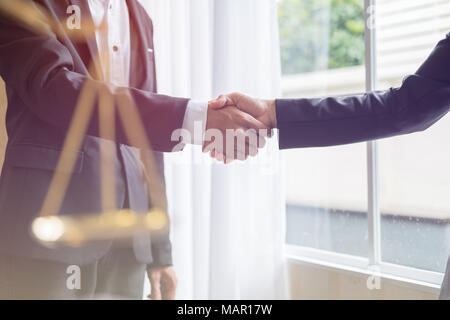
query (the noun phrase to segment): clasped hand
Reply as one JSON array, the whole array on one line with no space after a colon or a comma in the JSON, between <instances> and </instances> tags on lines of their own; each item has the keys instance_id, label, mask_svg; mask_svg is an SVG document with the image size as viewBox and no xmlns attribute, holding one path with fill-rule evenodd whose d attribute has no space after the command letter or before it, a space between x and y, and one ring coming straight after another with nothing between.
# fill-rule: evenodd
<instances>
[{"instance_id":1,"label":"clasped hand","mask_svg":"<svg viewBox=\"0 0 450 320\"><path fill-rule=\"evenodd\" d=\"M233 93L226 95L221 95L215 100L209 102L208 109L205 139L203 146L203 151L210 153L211 157L215 158L219 161L226 163L230 163L234 160L245 160L250 156L256 156L259 150L265 146L267 138L272 136L272 129L276 127L275 101L255 99L239 93Z\"/></svg>"}]
</instances>

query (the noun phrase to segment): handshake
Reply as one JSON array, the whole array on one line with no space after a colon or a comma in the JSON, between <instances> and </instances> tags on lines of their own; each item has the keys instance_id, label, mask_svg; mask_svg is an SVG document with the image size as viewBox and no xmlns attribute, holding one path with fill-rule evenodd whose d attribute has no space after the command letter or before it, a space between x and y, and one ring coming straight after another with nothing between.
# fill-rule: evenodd
<instances>
[{"instance_id":1,"label":"handshake","mask_svg":"<svg viewBox=\"0 0 450 320\"><path fill-rule=\"evenodd\" d=\"M215 100L209 102L208 107L206 129L203 146L203 152L208 153L214 158L221 162L227 164L235 160L245 161L249 156L256 156L260 148L265 146L267 138L272 136L272 129L277 127L275 100L265 100L255 99L239 93L233 93L228 95L221 95Z\"/></svg>"}]
</instances>

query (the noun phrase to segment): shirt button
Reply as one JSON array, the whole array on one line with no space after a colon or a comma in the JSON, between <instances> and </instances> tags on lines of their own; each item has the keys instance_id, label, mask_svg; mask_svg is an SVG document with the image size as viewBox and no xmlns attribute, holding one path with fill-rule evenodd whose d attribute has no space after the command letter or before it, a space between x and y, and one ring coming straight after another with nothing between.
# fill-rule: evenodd
<instances>
[{"instance_id":1,"label":"shirt button","mask_svg":"<svg viewBox=\"0 0 450 320\"><path fill-rule=\"evenodd\" d=\"M119 50L118 46L114 45L113 47L113 51L116 52Z\"/></svg>"}]
</instances>

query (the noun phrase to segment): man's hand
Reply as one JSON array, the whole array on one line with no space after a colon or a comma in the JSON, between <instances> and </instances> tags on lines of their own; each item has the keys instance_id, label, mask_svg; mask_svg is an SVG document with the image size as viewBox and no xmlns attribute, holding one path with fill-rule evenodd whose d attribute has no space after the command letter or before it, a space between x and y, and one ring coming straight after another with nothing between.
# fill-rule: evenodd
<instances>
[{"instance_id":1,"label":"man's hand","mask_svg":"<svg viewBox=\"0 0 450 320\"><path fill-rule=\"evenodd\" d=\"M210 152L218 160L228 163L236 159L241 160L245 160L250 156L255 156L258 152L258 148L264 147L265 143L265 139L259 135L260 130L265 130L269 129L265 124L246 113L231 105L227 106L223 102L219 108L219 103L213 103L217 106L213 109L210 105L208 108L205 142L203 148L203 152Z\"/></svg>"},{"instance_id":2,"label":"man's hand","mask_svg":"<svg viewBox=\"0 0 450 320\"><path fill-rule=\"evenodd\" d=\"M251 115L256 119L263 123L267 128L273 129L277 127L276 109L275 100L265 100L255 99L240 93L231 93L233 94L223 95L219 96L216 100L210 102L210 107L214 109L219 109L224 107L234 105L242 111Z\"/></svg>"},{"instance_id":3,"label":"man's hand","mask_svg":"<svg viewBox=\"0 0 450 320\"><path fill-rule=\"evenodd\" d=\"M148 296L153 300L173 300L175 299L177 283L178 281L174 269L170 265L165 267L149 268L147 271L148 275L151 285L151 295Z\"/></svg>"},{"instance_id":4,"label":"man's hand","mask_svg":"<svg viewBox=\"0 0 450 320\"><path fill-rule=\"evenodd\" d=\"M212 110L225 110L231 107L235 107L246 114L246 117L258 121L260 127L269 131L265 136L271 136L271 129L275 129L277 125L275 100L264 100L254 99L241 93L233 93L226 95L221 95L216 100L209 102L209 109L212 113ZM224 156L224 153L217 150L209 150L204 148L204 152L211 151L211 156L216 159L228 163L235 159L228 156ZM265 141L264 137L258 136L259 143L257 147L264 147ZM252 153L249 155L256 155L258 150L251 149ZM238 156L242 157L242 151L239 151ZM248 154L246 151L245 155L245 159L247 158Z\"/></svg>"}]
</instances>

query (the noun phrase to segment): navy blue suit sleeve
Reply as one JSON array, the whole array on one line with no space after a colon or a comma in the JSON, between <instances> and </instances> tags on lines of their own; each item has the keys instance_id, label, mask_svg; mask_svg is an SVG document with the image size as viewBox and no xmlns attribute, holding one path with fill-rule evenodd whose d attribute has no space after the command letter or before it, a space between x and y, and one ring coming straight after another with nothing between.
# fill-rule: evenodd
<instances>
[{"instance_id":1,"label":"navy blue suit sleeve","mask_svg":"<svg viewBox=\"0 0 450 320\"><path fill-rule=\"evenodd\" d=\"M440 41L431 54L415 74L406 77L401 87L354 96L334 97L315 99L276 100L276 107L280 144L281 149L328 146L346 144L378 139L425 130L439 120L448 113L450 106L450 33L445 40Z\"/></svg>"}]
</instances>

